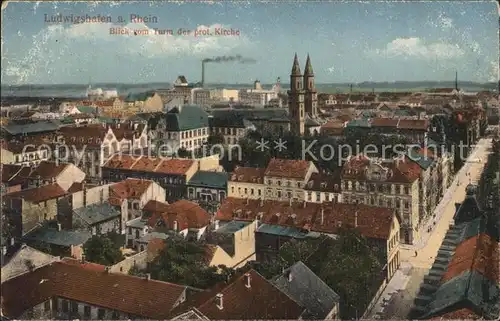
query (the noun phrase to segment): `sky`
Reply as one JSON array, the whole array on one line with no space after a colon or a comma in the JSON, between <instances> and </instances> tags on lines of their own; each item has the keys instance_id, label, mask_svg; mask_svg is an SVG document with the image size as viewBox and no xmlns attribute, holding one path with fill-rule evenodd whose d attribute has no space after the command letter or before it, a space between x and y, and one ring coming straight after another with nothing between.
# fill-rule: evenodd
<instances>
[{"instance_id":1,"label":"sky","mask_svg":"<svg viewBox=\"0 0 500 321\"><path fill-rule=\"evenodd\" d=\"M309 53L317 83L357 83L365 81L388 82L395 81L454 80L456 70L460 80L481 82L498 81L499 49L499 11L495 1L481 2L463 2L455 1L412 2L303 2L281 1L265 3L256 2L218 2L214 1L194 2L91 2L10 2L2 11L2 59L1 78L2 84L60 84L173 82L179 75L185 75L190 83L201 80L201 59L237 55L256 61L244 64L236 62L211 63L206 66L205 79L206 83L250 83L258 79L263 83L272 83L279 77L287 84L294 56L297 52L302 70ZM102 16L111 18L112 22L49 22L56 14L68 20L80 16L89 17ZM130 16L151 17L151 21L132 21ZM113 28L121 28L129 34L109 34ZM155 29L172 31L173 35L155 34ZM225 35L218 34L219 28L237 33ZM190 30L190 34L178 34L179 29Z\"/></svg>"}]
</instances>

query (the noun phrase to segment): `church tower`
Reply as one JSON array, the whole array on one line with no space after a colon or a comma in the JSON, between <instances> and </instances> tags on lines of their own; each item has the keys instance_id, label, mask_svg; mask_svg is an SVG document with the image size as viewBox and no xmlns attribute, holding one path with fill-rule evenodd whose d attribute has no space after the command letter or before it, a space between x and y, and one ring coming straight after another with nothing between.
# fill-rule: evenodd
<instances>
[{"instance_id":1,"label":"church tower","mask_svg":"<svg viewBox=\"0 0 500 321\"><path fill-rule=\"evenodd\" d=\"M312 65L308 54L307 58L304 75L303 74L303 78L305 89L305 112L312 118L317 118L317 92L315 87L314 76Z\"/></svg>"},{"instance_id":2,"label":"church tower","mask_svg":"<svg viewBox=\"0 0 500 321\"><path fill-rule=\"evenodd\" d=\"M290 89L288 92L288 104L290 121L290 125L292 133L299 135L304 135L305 126L304 121L305 123L304 96L305 92L303 88L303 77L301 73L298 58L296 53L295 55L293 65L290 77Z\"/></svg>"}]
</instances>

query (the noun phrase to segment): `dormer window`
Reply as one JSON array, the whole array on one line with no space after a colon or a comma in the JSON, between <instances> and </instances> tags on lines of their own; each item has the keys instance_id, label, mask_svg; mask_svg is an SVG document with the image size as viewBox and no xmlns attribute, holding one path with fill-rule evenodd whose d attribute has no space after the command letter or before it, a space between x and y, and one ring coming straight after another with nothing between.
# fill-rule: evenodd
<instances>
[{"instance_id":1,"label":"dormer window","mask_svg":"<svg viewBox=\"0 0 500 321\"><path fill-rule=\"evenodd\" d=\"M308 188L312 188L313 184L313 181L309 181L311 182L308 182L307 186L308 184Z\"/></svg>"},{"instance_id":2,"label":"dormer window","mask_svg":"<svg viewBox=\"0 0 500 321\"><path fill-rule=\"evenodd\" d=\"M322 189L325 189L326 187L326 183L324 182L323 181L320 185Z\"/></svg>"}]
</instances>

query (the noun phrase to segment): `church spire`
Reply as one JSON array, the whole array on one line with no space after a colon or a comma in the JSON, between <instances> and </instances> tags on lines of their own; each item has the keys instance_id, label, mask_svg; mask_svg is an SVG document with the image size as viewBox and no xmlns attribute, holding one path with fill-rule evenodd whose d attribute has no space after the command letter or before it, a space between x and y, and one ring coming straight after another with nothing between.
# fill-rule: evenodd
<instances>
[{"instance_id":1,"label":"church spire","mask_svg":"<svg viewBox=\"0 0 500 321\"><path fill-rule=\"evenodd\" d=\"M305 74L303 75L307 75L312 76L314 75L311 62L310 59L310 57L308 53L305 67Z\"/></svg>"},{"instance_id":2,"label":"church spire","mask_svg":"<svg viewBox=\"0 0 500 321\"><path fill-rule=\"evenodd\" d=\"M291 74L292 75L297 76L301 76L301 73L298 59L297 54L296 52L295 55L292 69Z\"/></svg>"}]
</instances>

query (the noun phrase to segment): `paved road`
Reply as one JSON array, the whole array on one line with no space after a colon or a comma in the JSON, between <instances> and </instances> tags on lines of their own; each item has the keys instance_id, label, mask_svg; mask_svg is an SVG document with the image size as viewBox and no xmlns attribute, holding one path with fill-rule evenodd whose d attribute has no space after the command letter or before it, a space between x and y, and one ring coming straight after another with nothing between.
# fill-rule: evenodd
<instances>
[{"instance_id":1,"label":"paved road","mask_svg":"<svg viewBox=\"0 0 500 321\"><path fill-rule=\"evenodd\" d=\"M373 318L377 313L382 319L405 318L411 307L423 278L431 266L447 231L455 213L455 203L461 203L465 197L465 187L470 183L474 183L478 181L483 170L484 164L490 149L492 140L486 138L480 140L468 158L468 160L458 173L435 210L436 218L422 228L421 239L415 245L401 245L401 267L392 278L384 292L366 318ZM432 225L432 229L428 234L427 227ZM481 162L476 161L479 157ZM417 256L414 255L417 250Z\"/></svg>"}]
</instances>

